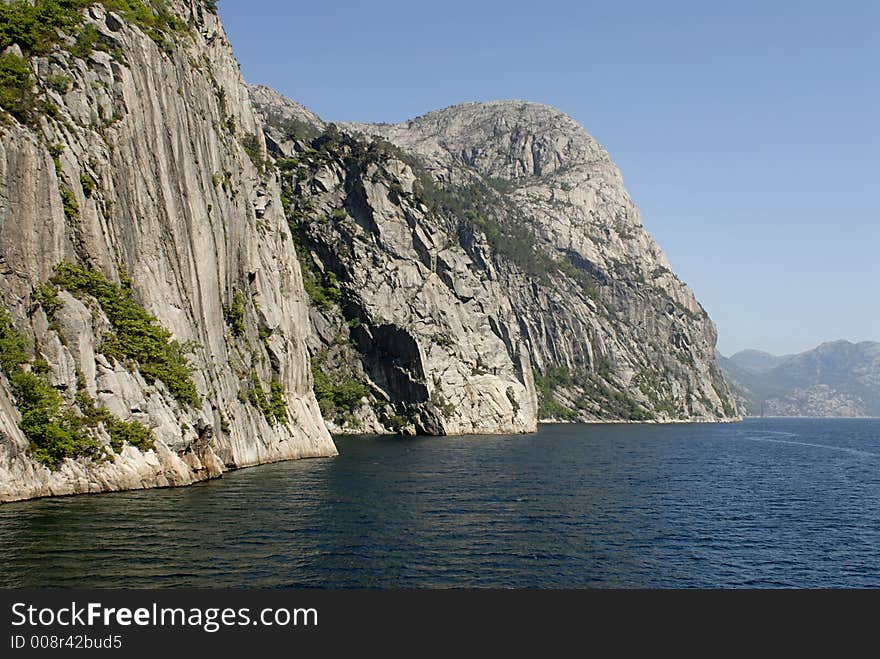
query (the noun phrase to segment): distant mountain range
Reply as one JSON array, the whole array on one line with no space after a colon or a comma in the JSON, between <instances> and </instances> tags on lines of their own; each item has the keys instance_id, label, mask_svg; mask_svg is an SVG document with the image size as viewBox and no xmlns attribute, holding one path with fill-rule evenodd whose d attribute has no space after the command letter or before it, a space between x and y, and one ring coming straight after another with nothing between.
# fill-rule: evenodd
<instances>
[{"instance_id":1,"label":"distant mountain range","mask_svg":"<svg viewBox=\"0 0 880 659\"><path fill-rule=\"evenodd\" d=\"M749 416L828 417L880 417L880 343L874 342L853 343L841 340L822 344L816 348L799 354L779 356L756 350L744 350L728 358L718 355L718 361L736 398L741 412Z\"/></svg>"}]
</instances>

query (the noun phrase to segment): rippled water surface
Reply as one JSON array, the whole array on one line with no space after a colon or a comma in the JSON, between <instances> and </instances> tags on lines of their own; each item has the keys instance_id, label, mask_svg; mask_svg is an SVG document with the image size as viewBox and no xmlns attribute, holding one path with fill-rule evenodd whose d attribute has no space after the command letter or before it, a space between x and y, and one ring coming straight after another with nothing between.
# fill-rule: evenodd
<instances>
[{"instance_id":1,"label":"rippled water surface","mask_svg":"<svg viewBox=\"0 0 880 659\"><path fill-rule=\"evenodd\" d=\"M168 587L675 587L880 586L880 420L756 420L732 425L548 425L532 436L398 439L380 438L339 439L339 458L282 463L227 474L223 479L189 488L40 500L0 506L0 587Z\"/></svg>"}]
</instances>

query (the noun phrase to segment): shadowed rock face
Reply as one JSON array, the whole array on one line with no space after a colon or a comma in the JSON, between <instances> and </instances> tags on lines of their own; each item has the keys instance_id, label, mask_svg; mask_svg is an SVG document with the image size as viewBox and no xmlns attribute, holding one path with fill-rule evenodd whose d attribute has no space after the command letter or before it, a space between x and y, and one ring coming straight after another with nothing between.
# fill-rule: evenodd
<instances>
[{"instance_id":1,"label":"shadowed rock face","mask_svg":"<svg viewBox=\"0 0 880 659\"><path fill-rule=\"evenodd\" d=\"M493 410L463 405L468 396L455 400L441 424L447 432L465 431L479 420L484 429L532 428L529 409L546 418L635 420L720 419L735 417L735 407L714 358L715 328L688 288L676 278L663 254L642 226L640 218L605 150L567 115L546 106L516 101L466 104L431 113L398 125L343 124L338 128L305 116L301 107L261 87L253 93L257 107L267 120L267 139L276 154L290 164L285 182L292 205L289 213L310 262L322 272L333 271L343 295L342 315L364 324L392 322L405 330L420 348L429 402L435 381L446 391L462 392L482 382L498 405ZM365 383L378 386L377 397L394 404L396 397L357 348L336 360L338 366L364 370ZM363 412L358 419L377 431L384 423ZM311 135L327 131L314 142L302 133L302 123L309 122ZM313 353L327 346L318 339L311 344Z\"/></svg>"},{"instance_id":2,"label":"shadowed rock face","mask_svg":"<svg viewBox=\"0 0 880 659\"><path fill-rule=\"evenodd\" d=\"M258 157L265 150L260 127L219 20L198 2L176 0L168 5L191 29L173 37L164 50L137 27L95 5L87 10L86 21L97 29L103 48L82 59L62 50L29 59L41 95L57 109L27 126L7 116L0 124L0 304L11 312L15 326L35 342L38 355L47 362L51 381L70 404L81 385L102 406L124 420L137 419L152 429L157 439L155 450L143 452L127 444L112 461L69 460L53 471L31 460L7 379L0 377L0 501L48 495L184 484L219 475L225 469L290 458L336 454L313 394L305 341L310 326L300 272L274 178L258 170L242 144ZM59 293L64 304L50 320L33 293L61 261L90 265L117 282L120 264L131 278L135 299L181 342L193 342L189 355L201 403L193 407L177 403L160 380L150 386L136 367L101 353L108 321L94 299ZM282 384L288 421L272 423L248 398L256 379L268 391L272 380ZM234 333L224 321L237 293L241 303L241 327ZM46 83L51 78L69 81L63 89ZM96 429L98 441L107 443L106 432Z\"/></svg>"},{"instance_id":3,"label":"shadowed rock face","mask_svg":"<svg viewBox=\"0 0 880 659\"><path fill-rule=\"evenodd\" d=\"M310 277L323 282L336 281L341 290L339 303L313 309L314 340L311 348L319 369L343 387L353 373L369 393L367 403L344 410L325 404L326 417L353 430L439 434L528 432L536 429L536 402L531 369L521 367L525 354L519 338L505 342L498 327L509 316L502 306L507 303L498 285L469 270L470 256L459 246L451 243L445 219L429 212L411 196L415 178L405 163L383 155L368 161L355 140L344 137L330 148L314 153L293 149L304 159L298 173L284 174L285 195L291 200L290 214Z\"/></svg>"}]
</instances>

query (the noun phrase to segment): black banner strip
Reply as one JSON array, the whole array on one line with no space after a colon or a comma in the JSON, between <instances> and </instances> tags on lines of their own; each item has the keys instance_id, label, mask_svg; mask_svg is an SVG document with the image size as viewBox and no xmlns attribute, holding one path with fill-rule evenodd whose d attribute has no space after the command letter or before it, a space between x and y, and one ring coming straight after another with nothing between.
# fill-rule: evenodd
<instances>
[{"instance_id":1,"label":"black banner strip","mask_svg":"<svg viewBox=\"0 0 880 659\"><path fill-rule=\"evenodd\" d=\"M872 629L878 593L788 591L774 592L736 591L452 591L200 590L137 591L82 590L0 591L4 636L0 641L0 657L11 657L33 653L97 652L102 656L134 656L216 652L223 656L286 648L304 651L367 650L410 649L415 653L425 649L465 649L473 641L521 650L525 647L565 647L566 643L593 644L597 639L612 640L617 652L644 647L677 647L698 630L700 639L709 632L726 646L783 633L786 612L805 611L796 623L801 640L824 626L827 631L842 606L856 614L837 619L851 630Z\"/></svg>"}]
</instances>

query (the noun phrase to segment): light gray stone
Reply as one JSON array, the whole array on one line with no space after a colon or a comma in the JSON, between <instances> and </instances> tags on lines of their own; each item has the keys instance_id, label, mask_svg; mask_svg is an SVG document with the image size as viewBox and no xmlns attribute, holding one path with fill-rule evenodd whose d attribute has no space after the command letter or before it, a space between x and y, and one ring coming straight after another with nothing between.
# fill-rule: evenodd
<instances>
[{"instance_id":1,"label":"light gray stone","mask_svg":"<svg viewBox=\"0 0 880 659\"><path fill-rule=\"evenodd\" d=\"M77 370L84 376L87 391L122 419L137 418L155 430L156 450L143 453L128 445L112 462L69 461L53 472L30 459L7 382L0 377L0 501L40 496L185 484L220 475L224 469L285 459L335 455L336 451L313 396L305 340L310 330L300 272L274 177L260 174L241 145L249 133L262 142L262 130L219 20L195 1L173 0L168 7L195 27L166 54L145 33L95 4L87 15L104 40L124 55L124 62L98 50L83 61L62 50L30 61L38 75L64 74L73 80L67 93L47 92L60 116L43 116L36 130L13 121L0 124L0 301L12 313L16 326L36 339L50 366L50 379L72 398ZM177 340L195 345L190 355L203 404L196 410L177 404L161 383L147 384L137 371L97 353L108 323L94 302L60 293L65 305L51 326L32 298L34 287L50 278L61 261L84 262L117 280L117 264L124 265L133 283L135 297ZM268 386L274 376L283 383L290 413L288 423L271 424L246 401L252 371ZM234 337L224 321L224 307L231 304L235 290L244 294L246 335ZM208 444L192 450L182 427L196 428L206 419L215 430ZM76 219L65 218L61 187L71 190L80 210ZM61 144L60 175L46 146ZM271 330L270 354L258 335L259 324ZM80 182L88 174L98 183L89 197Z\"/></svg>"},{"instance_id":2,"label":"light gray stone","mask_svg":"<svg viewBox=\"0 0 880 659\"><path fill-rule=\"evenodd\" d=\"M607 152L571 118L547 106L517 100L457 105L396 125L339 124L344 133L389 140L427 172L435 183L461 195L472 185L483 186L489 217L500 226L515 220L527 237L520 242L553 263L568 263L567 269L554 269L541 279L492 249L489 237L478 229L469 240L458 231L463 218L432 212L413 191L415 170L396 157L363 165L355 176L338 155L311 176L321 184L296 181L297 192L310 198L315 209L305 231L321 267L333 270L366 319L362 353L388 325L405 334L418 348L417 367L378 374L362 354L370 378L396 402L426 401L440 388L455 410L451 419L436 418L419 430L443 432L503 432L533 428L538 411L531 373L546 374L564 369L580 382L558 385L554 396L580 420L722 420L737 418L734 404L715 359L716 329L688 287L675 276L668 261L641 223L640 216ZM264 117L301 116L298 105L263 87L253 97ZM266 126L278 155L296 155L296 142L271 120ZM355 222L322 221L343 205ZM393 386L387 379L405 380L405 386ZM510 385L516 405L505 395ZM316 129L328 126L314 118Z\"/></svg>"}]
</instances>

